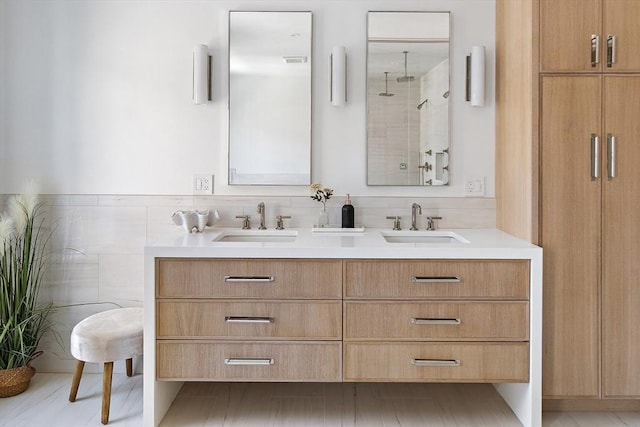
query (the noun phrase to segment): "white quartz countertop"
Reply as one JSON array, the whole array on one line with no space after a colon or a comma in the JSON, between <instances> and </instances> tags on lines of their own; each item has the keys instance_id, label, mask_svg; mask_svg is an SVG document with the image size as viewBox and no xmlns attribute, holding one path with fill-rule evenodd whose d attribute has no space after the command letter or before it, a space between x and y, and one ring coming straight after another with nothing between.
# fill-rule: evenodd
<instances>
[{"instance_id":1,"label":"white quartz countertop","mask_svg":"<svg viewBox=\"0 0 640 427\"><path fill-rule=\"evenodd\" d=\"M388 243L381 233L393 233L388 229L366 229L362 232L313 232L311 228L287 229L282 234L297 234L293 241L265 242L248 241L244 242L223 242L215 240L226 233L243 233L236 228L207 228L203 233L188 233L177 227L167 228L167 233L156 239L151 239L145 250L145 255L155 257L204 257L231 258L475 258L522 259L540 256L541 248L496 229L471 229L437 230L441 232L454 232L467 242L428 243ZM277 234L278 230L252 230L251 234ZM411 231L404 231L400 233L407 236ZM415 234L427 234L423 230Z\"/></svg>"}]
</instances>

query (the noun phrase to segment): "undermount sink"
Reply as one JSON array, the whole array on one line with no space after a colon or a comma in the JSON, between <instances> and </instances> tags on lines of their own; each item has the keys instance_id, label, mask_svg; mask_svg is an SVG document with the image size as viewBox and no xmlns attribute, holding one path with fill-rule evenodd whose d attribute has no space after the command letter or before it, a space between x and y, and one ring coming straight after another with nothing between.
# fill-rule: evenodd
<instances>
[{"instance_id":1,"label":"undermount sink","mask_svg":"<svg viewBox=\"0 0 640 427\"><path fill-rule=\"evenodd\" d=\"M297 237L297 231L283 230L235 230L231 231L224 231L212 241L217 242L255 242L259 243L270 242L294 242Z\"/></svg>"},{"instance_id":2,"label":"undermount sink","mask_svg":"<svg viewBox=\"0 0 640 427\"><path fill-rule=\"evenodd\" d=\"M453 244L468 243L470 242L456 233L449 231L390 231L388 232L381 232L381 234L387 243L402 243L425 244Z\"/></svg>"}]
</instances>

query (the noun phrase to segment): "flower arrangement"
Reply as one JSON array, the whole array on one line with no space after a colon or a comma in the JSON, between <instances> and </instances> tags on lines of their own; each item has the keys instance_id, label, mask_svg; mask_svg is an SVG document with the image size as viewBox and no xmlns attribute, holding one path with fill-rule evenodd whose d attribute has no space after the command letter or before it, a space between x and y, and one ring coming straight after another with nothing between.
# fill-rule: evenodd
<instances>
[{"instance_id":1,"label":"flower arrangement","mask_svg":"<svg viewBox=\"0 0 640 427\"><path fill-rule=\"evenodd\" d=\"M44 250L51 235L41 235L42 219L36 224L40 205L34 192L33 192L11 198L8 205L8 214L0 214L0 369L12 369L27 365L36 354L40 340L50 327L48 317L53 309L52 303L42 304L38 298L47 257Z\"/></svg>"},{"instance_id":2,"label":"flower arrangement","mask_svg":"<svg viewBox=\"0 0 640 427\"><path fill-rule=\"evenodd\" d=\"M319 183L315 183L310 186L312 192L311 199L321 202L323 205L323 210L326 206L326 202L330 199L333 194L333 190L330 188L322 188L322 185Z\"/></svg>"}]
</instances>

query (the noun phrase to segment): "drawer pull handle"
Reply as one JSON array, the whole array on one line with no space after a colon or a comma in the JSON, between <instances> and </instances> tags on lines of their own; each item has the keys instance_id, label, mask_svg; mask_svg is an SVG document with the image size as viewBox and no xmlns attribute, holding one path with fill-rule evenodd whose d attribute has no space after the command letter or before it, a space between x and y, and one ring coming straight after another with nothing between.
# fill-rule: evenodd
<instances>
[{"instance_id":1,"label":"drawer pull handle","mask_svg":"<svg viewBox=\"0 0 640 427\"><path fill-rule=\"evenodd\" d=\"M616 62L616 36L614 35L607 35L607 67L611 68Z\"/></svg>"},{"instance_id":2,"label":"drawer pull handle","mask_svg":"<svg viewBox=\"0 0 640 427\"><path fill-rule=\"evenodd\" d=\"M224 361L225 365L248 366L266 366L274 364L274 358L225 358Z\"/></svg>"},{"instance_id":3,"label":"drawer pull handle","mask_svg":"<svg viewBox=\"0 0 640 427\"><path fill-rule=\"evenodd\" d=\"M225 316L225 322L230 323L260 323L264 324L269 323L273 323L275 318L267 317L255 317L233 316Z\"/></svg>"},{"instance_id":4,"label":"drawer pull handle","mask_svg":"<svg viewBox=\"0 0 640 427\"><path fill-rule=\"evenodd\" d=\"M421 325L460 325L461 323L460 318L412 318L411 321L412 324Z\"/></svg>"},{"instance_id":5,"label":"drawer pull handle","mask_svg":"<svg viewBox=\"0 0 640 427\"><path fill-rule=\"evenodd\" d=\"M431 276L415 276L411 279L413 283L458 283L462 281L460 277L454 276L441 277Z\"/></svg>"},{"instance_id":6,"label":"drawer pull handle","mask_svg":"<svg viewBox=\"0 0 640 427\"><path fill-rule=\"evenodd\" d=\"M592 67L596 67L599 63L599 43L600 39L599 35L593 34L591 36L591 65Z\"/></svg>"},{"instance_id":7,"label":"drawer pull handle","mask_svg":"<svg viewBox=\"0 0 640 427\"><path fill-rule=\"evenodd\" d=\"M608 172L608 179L610 180L616 177L616 136L608 133L607 138L608 162L607 166Z\"/></svg>"},{"instance_id":8,"label":"drawer pull handle","mask_svg":"<svg viewBox=\"0 0 640 427\"><path fill-rule=\"evenodd\" d=\"M416 366L421 367L456 367L460 366L459 360L449 359L411 359L411 363Z\"/></svg>"},{"instance_id":9,"label":"drawer pull handle","mask_svg":"<svg viewBox=\"0 0 640 427\"><path fill-rule=\"evenodd\" d=\"M274 276L225 276L224 279L225 282L272 282L275 280Z\"/></svg>"},{"instance_id":10,"label":"drawer pull handle","mask_svg":"<svg viewBox=\"0 0 640 427\"><path fill-rule=\"evenodd\" d=\"M599 160L600 156L599 152L600 146L600 141L598 135L594 134L591 134L591 181L595 181L599 176Z\"/></svg>"}]
</instances>

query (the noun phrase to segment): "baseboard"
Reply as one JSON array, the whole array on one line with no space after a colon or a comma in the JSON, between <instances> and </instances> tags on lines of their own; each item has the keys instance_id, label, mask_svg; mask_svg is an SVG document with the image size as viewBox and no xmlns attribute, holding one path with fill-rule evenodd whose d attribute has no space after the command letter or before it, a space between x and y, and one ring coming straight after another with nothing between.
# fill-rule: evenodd
<instances>
[{"instance_id":1,"label":"baseboard","mask_svg":"<svg viewBox=\"0 0 640 427\"><path fill-rule=\"evenodd\" d=\"M638 399L543 399L542 406L543 412L640 412L640 398Z\"/></svg>"}]
</instances>

